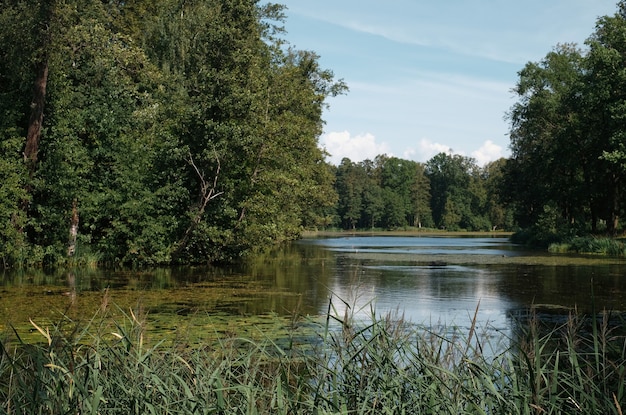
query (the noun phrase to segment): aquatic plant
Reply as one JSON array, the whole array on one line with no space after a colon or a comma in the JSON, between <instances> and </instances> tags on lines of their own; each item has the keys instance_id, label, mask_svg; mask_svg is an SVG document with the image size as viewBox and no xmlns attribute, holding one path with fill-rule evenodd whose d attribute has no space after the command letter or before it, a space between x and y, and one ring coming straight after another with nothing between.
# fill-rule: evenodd
<instances>
[{"instance_id":1,"label":"aquatic plant","mask_svg":"<svg viewBox=\"0 0 626 415\"><path fill-rule=\"evenodd\" d=\"M471 414L554 414L558 413L621 414L625 402L626 342L623 335L612 329L611 314L605 313L601 319L572 315L562 324L547 326L535 317L524 323L503 343L496 343L486 328L477 327L475 314L467 333L453 327L428 328L407 322L399 312L380 315L371 307L369 319L357 318L354 304L335 299L330 302L326 320L318 325L318 334L305 349L266 336L254 340L233 335L224 337L216 344L190 345L181 335L175 339L153 338L146 328L145 315L132 310L113 322L98 315L83 324L68 324L64 321L46 328L32 321L32 328L42 337L39 343L26 343L16 334L6 333L0 344L0 412L14 414L309 414L418 414L422 413Z\"/></svg>"},{"instance_id":2,"label":"aquatic plant","mask_svg":"<svg viewBox=\"0 0 626 415\"><path fill-rule=\"evenodd\" d=\"M588 237L577 237L569 239L567 242L563 242L550 244L549 249L550 252L559 253L568 253L568 252L592 254L600 254L610 256L626 256L626 248L622 240L611 238L586 236Z\"/></svg>"}]
</instances>

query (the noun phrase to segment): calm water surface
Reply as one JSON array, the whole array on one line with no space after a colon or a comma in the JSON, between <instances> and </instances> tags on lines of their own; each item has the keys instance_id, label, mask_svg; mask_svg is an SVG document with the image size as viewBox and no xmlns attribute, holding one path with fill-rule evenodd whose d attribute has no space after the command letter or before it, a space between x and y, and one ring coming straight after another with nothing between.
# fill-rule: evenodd
<instances>
[{"instance_id":1,"label":"calm water surface","mask_svg":"<svg viewBox=\"0 0 626 415\"><path fill-rule=\"evenodd\" d=\"M533 304L592 310L592 299L598 309L626 310L626 263L621 260L600 261L592 257L587 260L578 256L554 255L529 251L509 243L505 238L490 238L365 236L310 239L302 240L271 255L242 266L226 268L207 268L163 269L143 271L82 271L55 273L17 273L4 275L0 287L0 324L17 324L30 318L49 317L70 307L80 307L79 312L88 316L106 300L126 305L141 304L153 318L171 322L196 314L235 316L251 316L272 313L283 315L293 313L321 315L327 312L330 302L340 314L348 307L358 316L367 317L373 307L379 314L398 310L415 323L468 327L478 305L478 323L499 330L507 330L511 324L511 317ZM475 258L490 259L483 263Z\"/></svg>"}]
</instances>

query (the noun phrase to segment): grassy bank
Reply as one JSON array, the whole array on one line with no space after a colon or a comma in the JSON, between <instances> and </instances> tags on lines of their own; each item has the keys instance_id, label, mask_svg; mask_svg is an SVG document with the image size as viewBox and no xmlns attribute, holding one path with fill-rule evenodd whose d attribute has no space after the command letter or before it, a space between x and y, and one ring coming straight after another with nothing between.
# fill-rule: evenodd
<instances>
[{"instance_id":1,"label":"grassy bank","mask_svg":"<svg viewBox=\"0 0 626 415\"><path fill-rule=\"evenodd\" d=\"M609 256L622 257L626 256L626 247L623 239L616 238L602 237L587 236L585 237L575 237L562 242L558 242L550 244L548 250L554 253L573 253L596 254Z\"/></svg>"},{"instance_id":2,"label":"grassy bank","mask_svg":"<svg viewBox=\"0 0 626 415\"><path fill-rule=\"evenodd\" d=\"M592 328L574 315L565 324L548 328L532 320L504 344L490 345L491 337L472 324L469 333L463 334L449 327L436 332L407 322L399 315L377 316L373 310L370 321L360 322L347 315L341 316L334 312L331 302L325 322L320 323L317 335L306 348L280 346L271 338L252 340L232 336L210 346L190 347L183 339L147 342L143 317L130 313L113 324L99 315L85 325L74 325L69 333L62 325L47 327L32 324L42 341L35 344L25 344L8 332L3 339L0 362L0 412L10 414L411 414L555 414L559 413L620 414L625 401L626 343L610 329L607 319L593 322Z\"/></svg>"}]
</instances>

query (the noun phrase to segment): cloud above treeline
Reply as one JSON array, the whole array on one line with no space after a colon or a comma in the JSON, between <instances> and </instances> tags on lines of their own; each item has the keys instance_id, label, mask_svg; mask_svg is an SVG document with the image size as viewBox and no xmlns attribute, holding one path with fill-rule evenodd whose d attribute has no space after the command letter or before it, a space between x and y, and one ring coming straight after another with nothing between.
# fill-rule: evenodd
<instances>
[{"instance_id":1,"label":"cloud above treeline","mask_svg":"<svg viewBox=\"0 0 626 415\"><path fill-rule=\"evenodd\" d=\"M330 132L323 135L320 140L320 147L330 154L327 161L338 166L343 158L348 158L355 163L368 159L373 160L376 156L384 154L391 156L396 156L391 152L389 144L383 141L379 143L374 135L370 133L365 133L354 135L348 131ZM426 162L437 154L441 153L466 155L462 152L453 150L450 146L425 139L420 139L417 148L407 147L399 157L422 162ZM503 148L492 141L488 140L483 143L481 147L471 153L471 157L475 159L478 165L482 166L503 156Z\"/></svg>"},{"instance_id":2,"label":"cloud above treeline","mask_svg":"<svg viewBox=\"0 0 626 415\"><path fill-rule=\"evenodd\" d=\"M341 132L331 132L323 135L321 139L321 147L325 149L330 155L329 162L335 165L340 164L342 159L346 157L355 162L362 161L366 159L373 159L378 155L390 153L390 146L386 143L376 143L376 139L374 135L367 133L353 136L346 130Z\"/></svg>"}]
</instances>

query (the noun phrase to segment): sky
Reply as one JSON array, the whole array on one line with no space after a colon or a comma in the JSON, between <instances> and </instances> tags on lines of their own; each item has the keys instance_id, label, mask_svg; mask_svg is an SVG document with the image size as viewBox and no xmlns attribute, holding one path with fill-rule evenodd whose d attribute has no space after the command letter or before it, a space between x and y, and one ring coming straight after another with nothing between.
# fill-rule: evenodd
<instances>
[{"instance_id":1,"label":"sky","mask_svg":"<svg viewBox=\"0 0 626 415\"><path fill-rule=\"evenodd\" d=\"M276 1L286 6L285 39L297 49L314 51L319 55L321 68L333 70L336 79L343 79L350 89L348 93L328 100L329 109L324 112L325 126L319 144L332 155L327 159L336 166L345 156L356 162L382 154L422 162L441 152L473 157L479 165L510 155L506 113L516 101L512 91L518 79L518 72L529 62L539 62L558 44L575 43L584 48L584 42L594 31L598 17L616 13L618 0L281 0Z\"/></svg>"}]
</instances>

